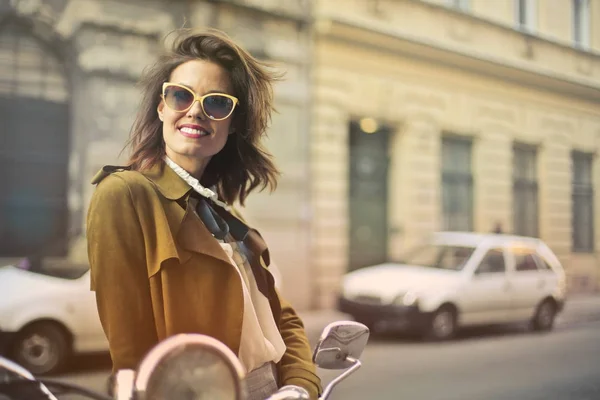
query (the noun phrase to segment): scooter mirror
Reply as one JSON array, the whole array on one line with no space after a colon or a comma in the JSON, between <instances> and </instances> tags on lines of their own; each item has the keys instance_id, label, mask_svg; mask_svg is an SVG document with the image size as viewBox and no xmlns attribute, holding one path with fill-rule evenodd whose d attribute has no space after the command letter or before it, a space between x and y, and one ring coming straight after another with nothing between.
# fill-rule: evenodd
<instances>
[{"instance_id":1,"label":"scooter mirror","mask_svg":"<svg viewBox=\"0 0 600 400\"><path fill-rule=\"evenodd\" d=\"M313 362L320 368L333 370L338 369L346 369L352 367L360 357L367 344L370 332L366 326L360 323L352 321L338 321L332 323L325 327L313 354Z\"/></svg>"},{"instance_id":2,"label":"scooter mirror","mask_svg":"<svg viewBox=\"0 0 600 400\"><path fill-rule=\"evenodd\" d=\"M246 390L243 382L244 374L243 369L239 361L231 350L223 344L215 339L204 335L192 334L181 334L166 339L153 348L142 361L136 375L134 384L135 398L139 400L160 400L192 398L197 399L232 400L240 400L244 398Z\"/></svg>"}]
</instances>

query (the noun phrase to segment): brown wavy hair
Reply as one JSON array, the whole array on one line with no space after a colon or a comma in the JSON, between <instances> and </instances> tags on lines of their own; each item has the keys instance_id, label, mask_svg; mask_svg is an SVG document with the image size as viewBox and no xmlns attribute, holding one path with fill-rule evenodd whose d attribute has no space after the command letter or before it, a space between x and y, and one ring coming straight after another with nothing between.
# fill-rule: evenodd
<instances>
[{"instance_id":1,"label":"brown wavy hair","mask_svg":"<svg viewBox=\"0 0 600 400\"><path fill-rule=\"evenodd\" d=\"M241 100L232 117L233 134L229 135L224 148L209 161L201 180L202 185L210 187L215 186L219 197L230 204L238 200L242 206L248 194L258 187L263 190L268 186L272 192L276 187L279 172L273 162L272 157L260 143L261 138L265 136L274 110L272 83L283 76L273 70L272 65L258 60L238 45L224 33L213 29L195 33L188 29L181 29L174 32L175 39L170 49L160 55L157 61L144 71L140 84L143 93L136 118L133 124L126 148L130 148L131 153L128 164L135 170L141 171L159 164L164 169L165 147L162 130L162 124L158 117L157 108L161 100L160 96L163 82L168 81L173 70L187 61L200 59L213 62L224 68L229 74L235 96Z\"/></svg>"}]
</instances>

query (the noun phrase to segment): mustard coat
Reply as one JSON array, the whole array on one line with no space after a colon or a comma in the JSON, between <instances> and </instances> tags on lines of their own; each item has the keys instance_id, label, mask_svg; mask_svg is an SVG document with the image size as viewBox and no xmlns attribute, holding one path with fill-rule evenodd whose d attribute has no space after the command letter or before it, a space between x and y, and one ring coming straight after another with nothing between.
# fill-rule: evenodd
<instances>
[{"instance_id":1,"label":"mustard coat","mask_svg":"<svg viewBox=\"0 0 600 400\"><path fill-rule=\"evenodd\" d=\"M223 250L195 212L197 199L190 195L192 191L189 185L167 166L161 165L143 172L131 171L121 167L105 166L92 181L97 187L92 197L87 218L88 253L91 270L91 289L95 291L100 319L108 340L114 371L126 368L135 368L147 352L161 340L178 333L199 333L211 336L221 341L237 354L239 350L243 311L243 292L239 275ZM302 322L290 304L286 302L276 290L272 276L268 271L269 259L268 248L256 230L249 229L251 247L261 255L263 279L267 283L272 311L287 349L277 367L280 385L292 384L304 387L316 399L321 392L321 383L311 359L311 351Z\"/></svg>"}]
</instances>

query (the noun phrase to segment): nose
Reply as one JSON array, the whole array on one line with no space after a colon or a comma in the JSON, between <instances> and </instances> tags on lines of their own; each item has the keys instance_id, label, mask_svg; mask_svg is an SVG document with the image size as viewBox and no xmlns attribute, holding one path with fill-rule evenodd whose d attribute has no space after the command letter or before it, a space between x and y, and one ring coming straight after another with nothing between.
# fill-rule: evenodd
<instances>
[{"instance_id":1,"label":"nose","mask_svg":"<svg viewBox=\"0 0 600 400\"><path fill-rule=\"evenodd\" d=\"M202 120L206 118L206 116L203 111L202 107L199 101L194 101L194 102L190 108L187 113L187 116L191 117L194 119L202 119Z\"/></svg>"}]
</instances>

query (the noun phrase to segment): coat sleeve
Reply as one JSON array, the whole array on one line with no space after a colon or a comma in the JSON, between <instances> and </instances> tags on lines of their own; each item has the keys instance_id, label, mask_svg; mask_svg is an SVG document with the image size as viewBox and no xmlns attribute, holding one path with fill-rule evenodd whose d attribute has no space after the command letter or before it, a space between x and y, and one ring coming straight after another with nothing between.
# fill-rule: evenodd
<instances>
[{"instance_id":1,"label":"coat sleeve","mask_svg":"<svg viewBox=\"0 0 600 400\"><path fill-rule=\"evenodd\" d=\"M143 232L134 205L130 189L125 180L116 175L110 175L98 185L92 197L87 217L87 227L88 255L91 273L91 288L96 294L96 299L100 320L108 341L114 372L120 369L136 368L143 357L158 341L154 322L146 262Z\"/></svg>"},{"instance_id":2,"label":"coat sleeve","mask_svg":"<svg viewBox=\"0 0 600 400\"><path fill-rule=\"evenodd\" d=\"M306 335L303 322L291 305L278 293L281 305L281 314L279 322L279 329L286 346L286 351L279 364L279 374L282 385L296 385L304 388L310 393L310 398L316 400L322 393L321 381L316 372L316 368L312 360L312 354L310 344Z\"/></svg>"}]
</instances>

